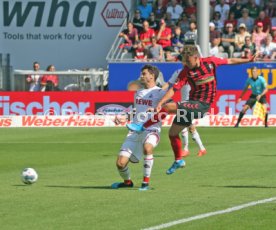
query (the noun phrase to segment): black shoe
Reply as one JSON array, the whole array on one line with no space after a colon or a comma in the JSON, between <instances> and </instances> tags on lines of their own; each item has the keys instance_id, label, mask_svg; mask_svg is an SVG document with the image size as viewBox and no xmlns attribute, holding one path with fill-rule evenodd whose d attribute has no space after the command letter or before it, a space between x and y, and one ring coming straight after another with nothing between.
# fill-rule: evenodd
<instances>
[{"instance_id":1,"label":"black shoe","mask_svg":"<svg viewBox=\"0 0 276 230\"><path fill-rule=\"evenodd\" d=\"M130 181L132 182L127 184L123 182L121 182L113 183L111 186L112 189L116 189L123 188L133 187L134 185L132 181Z\"/></svg>"},{"instance_id":2,"label":"black shoe","mask_svg":"<svg viewBox=\"0 0 276 230\"><path fill-rule=\"evenodd\" d=\"M150 188L148 183L142 183L141 187L138 189L141 191L146 191L150 189Z\"/></svg>"},{"instance_id":3,"label":"black shoe","mask_svg":"<svg viewBox=\"0 0 276 230\"><path fill-rule=\"evenodd\" d=\"M265 124L265 128L268 128L270 126L266 125Z\"/></svg>"},{"instance_id":4,"label":"black shoe","mask_svg":"<svg viewBox=\"0 0 276 230\"><path fill-rule=\"evenodd\" d=\"M239 126L239 124L237 124L233 127L236 128L240 127Z\"/></svg>"}]
</instances>

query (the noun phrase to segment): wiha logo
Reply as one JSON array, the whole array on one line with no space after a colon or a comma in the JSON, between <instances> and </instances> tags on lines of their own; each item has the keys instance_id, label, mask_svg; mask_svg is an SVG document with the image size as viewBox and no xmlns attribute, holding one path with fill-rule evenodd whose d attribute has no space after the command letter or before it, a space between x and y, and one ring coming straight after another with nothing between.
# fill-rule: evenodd
<instances>
[{"instance_id":1,"label":"wiha logo","mask_svg":"<svg viewBox=\"0 0 276 230\"><path fill-rule=\"evenodd\" d=\"M81 1L76 5L72 6L72 1L71 3L65 0L55 0L47 1L30 1L26 4L21 1L16 1L14 4L9 1L3 1L3 14L4 26L10 26L14 19L17 27L23 27L27 19L34 22L34 27L40 27L41 25L45 25L48 27L53 27L57 20L59 20L59 26L64 28L67 24L68 20L72 20L73 25L77 27L91 27L93 23L94 15L95 14L96 2L92 1ZM36 15L34 19L33 17L29 15L34 13L34 11ZM51 4L50 8L46 7L46 4ZM73 6L74 8L72 11Z\"/></svg>"}]
</instances>

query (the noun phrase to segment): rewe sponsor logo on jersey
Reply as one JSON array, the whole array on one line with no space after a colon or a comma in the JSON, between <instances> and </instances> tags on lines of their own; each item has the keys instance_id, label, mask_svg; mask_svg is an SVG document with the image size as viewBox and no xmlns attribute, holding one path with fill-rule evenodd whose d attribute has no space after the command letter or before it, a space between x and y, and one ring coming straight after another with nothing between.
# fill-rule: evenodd
<instances>
[{"instance_id":1,"label":"rewe sponsor logo on jersey","mask_svg":"<svg viewBox=\"0 0 276 230\"><path fill-rule=\"evenodd\" d=\"M42 102L35 101L28 103L21 101L16 101L10 102L10 96L0 96L0 114L5 115L46 115L50 114L59 115L80 114L81 115L86 114L86 110L90 107L90 102L80 102L76 103L71 101L67 101L63 103L51 100L50 96L42 96Z\"/></svg>"},{"instance_id":2,"label":"rewe sponsor logo on jersey","mask_svg":"<svg viewBox=\"0 0 276 230\"><path fill-rule=\"evenodd\" d=\"M76 27L91 27L93 23L96 6L96 1L79 1L55 0L48 1L44 0L45 1L3 1L3 13L2 11L4 25L5 27L9 26L13 23L18 27L23 27L27 21L32 22L35 27L45 26L50 27L57 25L61 27L65 27L67 25L68 21ZM48 8L47 5L51 5Z\"/></svg>"},{"instance_id":3,"label":"rewe sponsor logo on jersey","mask_svg":"<svg viewBox=\"0 0 276 230\"><path fill-rule=\"evenodd\" d=\"M136 104L145 105L152 106L153 105L153 101L152 100L144 99L138 99L137 97L136 102Z\"/></svg>"}]
</instances>

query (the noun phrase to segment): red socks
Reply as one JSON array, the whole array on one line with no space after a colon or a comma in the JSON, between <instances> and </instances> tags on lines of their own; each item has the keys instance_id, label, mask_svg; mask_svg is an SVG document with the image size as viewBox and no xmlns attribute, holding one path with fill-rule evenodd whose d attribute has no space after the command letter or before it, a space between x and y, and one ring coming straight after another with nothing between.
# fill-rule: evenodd
<instances>
[{"instance_id":1,"label":"red socks","mask_svg":"<svg viewBox=\"0 0 276 230\"><path fill-rule=\"evenodd\" d=\"M180 138L178 134L177 136L169 136L171 142L171 146L174 152L175 158L175 160L181 160L182 158L182 143Z\"/></svg>"},{"instance_id":2,"label":"red socks","mask_svg":"<svg viewBox=\"0 0 276 230\"><path fill-rule=\"evenodd\" d=\"M145 127L143 128L147 128L154 124L155 124L161 121L166 117L168 113L166 109L162 108L159 112L155 114L152 118L145 122L143 126Z\"/></svg>"}]
</instances>

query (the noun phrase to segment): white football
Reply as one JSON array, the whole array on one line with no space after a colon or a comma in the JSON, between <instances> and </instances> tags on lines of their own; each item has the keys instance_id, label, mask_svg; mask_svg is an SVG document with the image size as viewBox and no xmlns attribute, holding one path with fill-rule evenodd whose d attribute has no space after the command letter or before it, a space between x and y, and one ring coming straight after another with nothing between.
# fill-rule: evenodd
<instances>
[{"instance_id":1,"label":"white football","mask_svg":"<svg viewBox=\"0 0 276 230\"><path fill-rule=\"evenodd\" d=\"M32 184L36 182L38 178L38 175L36 171L32 168L26 168L22 171L21 176L21 178L23 182L23 183L28 184Z\"/></svg>"}]
</instances>

